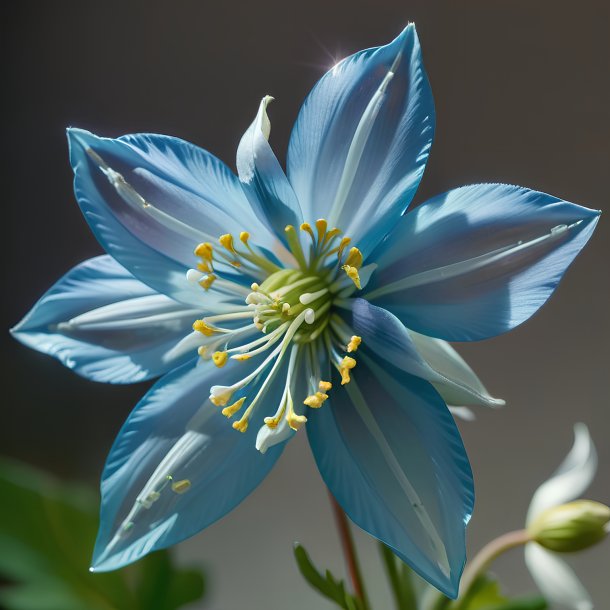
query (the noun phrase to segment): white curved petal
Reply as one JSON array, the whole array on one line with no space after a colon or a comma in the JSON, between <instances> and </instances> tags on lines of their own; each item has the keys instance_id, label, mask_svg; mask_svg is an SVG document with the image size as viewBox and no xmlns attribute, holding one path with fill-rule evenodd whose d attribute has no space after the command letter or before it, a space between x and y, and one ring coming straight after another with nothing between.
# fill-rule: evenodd
<instances>
[{"instance_id":1,"label":"white curved petal","mask_svg":"<svg viewBox=\"0 0 610 610\"><path fill-rule=\"evenodd\" d=\"M493 407L500 407L505 404L505 400L493 398L473 370L449 343L441 339L425 336L408 329L409 334L418 351L431 368L448 381L432 382L447 404L455 406L471 405L475 404ZM470 416L463 419L473 419L474 417L471 412Z\"/></svg>"},{"instance_id":2,"label":"white curved petal","mask_svg":"<svg viewBox=\"0 0 610 610\"><path fill-rule=\"evenodd\" d=\"M597 467L597 453L586 424L578 423L574 427L575 440L571 450L553 476L542 484L536 491L529 506L527 517L527 524L543 511L551 507L565 503L577 498L586 490L594 478Z\"/></svg>"},{"instance_id":3,"label":"white curved petal","mask_svg":"<svg viewBox=\"0 0 610 610\"><path fill-rule=\"evenodd\" d=\"M529 570L540 591L550 604L574 610L593 610L593 603L588 593L571 568L555 554L544 549L535 543L528 543L525 548L525 560Z\"/></svg>"}]
</instances>

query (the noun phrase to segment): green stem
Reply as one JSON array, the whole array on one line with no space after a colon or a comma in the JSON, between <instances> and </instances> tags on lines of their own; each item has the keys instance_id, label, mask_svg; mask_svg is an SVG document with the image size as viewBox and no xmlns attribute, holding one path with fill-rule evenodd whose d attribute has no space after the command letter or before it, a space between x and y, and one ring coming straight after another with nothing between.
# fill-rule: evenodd
<instances>
[{"instance_id":1,"label":"green stem","mask_svg":"<svg viewBox=\"0 0 610 610\"><path fill-rule=\"evenodd\" d=\"M394 597L397 610L417 610L417 601L412 586L411 575L406 565L396 557L392 550L380 540L379 544L380 552L383 560Z\"/></svg>"},{"instance_id":2,"label":"green stem","mask_svg":"<svg viewBox=\"0 0 610 610\"><path fill-rule=\"evenodd\" d=\"M473 585L479 577L484 575L494 560L502 554L511 549L525 544L531 540L529 533L525 530L516 530L502 535L486 544L477 554L472 561L468 563L461 580L459 599L461 600L466 599Z\"/></svg>"},{"instance_id":3,"label":"green stem","mask_svg":"<svg viewBox=\"0 0 610 610\"><path fill-rule=\"evenodd\" d=\"M349 523L346 515L330 491L328 493L333 511L342 548L350 579L355 595L361 602L362 610L370 610L370 607L364 584L355 546Z\"/></svg>"}]
</instances>

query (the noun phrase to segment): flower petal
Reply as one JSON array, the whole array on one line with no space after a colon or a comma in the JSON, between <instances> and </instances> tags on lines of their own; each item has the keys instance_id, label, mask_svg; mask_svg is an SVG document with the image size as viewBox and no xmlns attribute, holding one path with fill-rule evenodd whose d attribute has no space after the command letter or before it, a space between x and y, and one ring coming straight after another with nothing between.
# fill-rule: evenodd
<instances>
[{"instance_id":1,"label":"flower petal","mask_svg":"<svg viewBox=\"0 0 610 610\"><path fill-rule=\"evenodd\" d=\"M92 570L109 571L133 562L152 551L175 544L199 531L225 515L244 499L266 476L281 453L284 445L274 445L264 455L255 449L256 430L262 423L262 415L252 422L246 433L240 433L232 428L230 423L207 398L212 383L229 384L253 370L253 365L229 366L219 370L207 360L196 367L189 363L163 377L143 398L126 421L110 452L102 478L102 498L100 527L94 553ZM274 384L267 401L270 406L277 403L282 384Z\"/></svg>"},{"instance_id":2,"label":"flower petal","mask_svg":"<svg viewBox=\"0 0 610 610\"><path fill-rule=\"evenodd\" d=\"M117 383L133 383L160 375L192 358L195 350L177 352L171 349L191 330L192 321L201 313L156 292L138 280L109 256L100 256L81 263L66 274L41 298L27 315L12 331L13 335L25 345L54 357L79 374L95 381Z\"/></svg>"},{"instance_id":3,"label":"flower petal","mask_svg":"<svg viewBox=\"0 0 610 610\"><path fill-rule=\"evenodd\" d=\"M283 236L286 225L300 226L302 220L301 210L296 196L268 142L271 126L266 109L273 98L266 95L261 102L256 117L242 138L238 147L236 164L240 180L256 214L276 235Z\"/></svg>"},{"instance_id":4,"label":"flower petal","mask_svg":"<svg viewBox=\"0 0 610 610\"><path fill-rule=\"evenodd\" d=\"M342 388L335 374L330 406L309 412L307 429L314 456L324 481L352 521L389 546L420 575L449 596L455 597L465 560L465 527L470 518L474 497L472 475L466 454L453 419L440 397L430 384L384 363L383 369L373 363L359 350L358 366L353 372L353 380Z\"/></svg>"},{"instance_id":5,"label":"flower petal","mask_svg":"<svg viewBox=\"0 0 610 610\"><path fill-rule=\"evenodd\" d=\"M385 309L374 306L364 299L354 299L352 310L352 324L356 334L361 336L364 343L380 357L402 370L431 382L447 404L456 406L477 405L496 407L504 405L504 401L492 397L472 370L447 342L418 334L405 328L398 318Z\"/></svg>"},{"instance_id":6,"label":"flower petal","mask_svg":"<svg viewBox=\"0 0 610 610\"><path fill-rule=\"evenodd\" d=\"M434 132L434 108L431 90L424 70L415 26L411 23L391 44L362 51L343 60L322 77L306 99L295 124L290 140L287 159L288 177L299 199L306 221L323 217L349 235L365 255L389 232L411 201L423 174Z\"/></svg>"},{"instance_id":7,"label":"flower petal","mask_svg":"<svg viewBox=\"0 0 610 610\"><path fill-rule=\"evenodd\" d=\"M238 230L246 224L253 235L253 240L265 246L271 243L268 231L254 216L237 179L223 163L205 151L178 139L164 136L137 134L117 139L101 138L83 130L69 129L68 134L70 146L70 160L75 174L74 187L77 200L92 230L104 248L136 277L156 290L184 303L203 306L208 311L223 311L223 304L235 297L217 282L205 293L197 286L186 281L184 272L198 262L192 251L199 242L214 241L222 234ZM220 264L222 275L226 281L241 282L240 275L229 265Z\"/></svg>"},{"instance_id":8,"label":"flower petal","mask_svg":"<svg viewBox=\"0 0 610 610\"><path fill-rule=\"evenodd\" d=\"M528 543L525 548L525 560L529 570L538 588L545 598L552 606L556 604L561 607L565 607L575 610L593 610L593 603L588 593L571 568L555 554L548 551L535 543Z\"/></svg>"},{"instance_id":9,"label":"flower petal","mask_svg":"<svg viewBox=\"0 0 610 610\"><path fill-rule=\"evenodd\" d=\"M589 487L595 475L597 468L597 452L586 425L578 422L574 427L574 433L575 437L573 447L552 477L546 481L536 490L529 507L527 517L527 524L531 523L540 513L547 509L577 499Z\"/></svg>"},{"instance_id":10,"label":"flower petal","mask_svg":"<svg viewBox=\"0 0 610 610\"><path fill-rule=\"evenodd\" d=\"M403 217L387 240L369 258L380 266L369 284L370 290L364 297L394 313L408 327L423 334L453 341L469 341L483 339L506 332L528 319L546 302L570 264L589 239L598 220L599 212L569 203L549 195L520 187L497 184L481 184L456 189L428 201Z\"/></svg>"}]
</instances>

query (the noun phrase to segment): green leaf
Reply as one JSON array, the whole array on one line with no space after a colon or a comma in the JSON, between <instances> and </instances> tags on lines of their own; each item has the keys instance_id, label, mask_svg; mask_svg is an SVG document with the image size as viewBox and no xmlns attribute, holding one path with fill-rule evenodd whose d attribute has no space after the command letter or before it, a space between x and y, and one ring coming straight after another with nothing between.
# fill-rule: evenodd
<instances>
[{"instance_id":1,"label":"green leaf","mask_svg":"<svg viewBox=\"0 0 610 610\"><path fill-rule=\"evenodd\" d=\"M454 602L455 605L449 606L455 610L544 610L548 607L546 601L540 597L536 597L509 599L501 593L500 584L495 580L488 576L480 576L473 584L468 594L465 599Z\"/></svg>"},{"instance_id":2,"label":"green leaf","mask_svg":"<svg viewBox=\"0 0 610 610\"><path fill-rule=\"evenodd\" d=\"M88 571L91 552L97 529L98 495L83 487L63 484L41 472L17 462L0 459L0 559L0 577L12 583L0 590L0 606L9 610L142 610L173 610L200 597L203 592L203 578L191 570L178 570L172 566L167 552L155 553L129 568L109 573L93 574Z\"/></svg>"},{"instance_id":3,"label":"green leaf","mask_svg":"<svg viewBox=\"0 0 610 610\"><path fill-rule=\"evenodd\" d=\"M383 543L379 541L379 547L382 558L395 600L397 610L417 610L417 597L413 585L411 569L395 555L389 547Z\"/></svg>"},{"instance_id":4,"label":"green leaf","mask_svg":"<svg viewBox=\"0 0 610 610\"><path fill-rule=\"evenodd\" d=\"M361 610L361 604L360 600L347 592L343 581L336 579L328 569L324 576L316 569L305 549L299 544L295 542L294 549L294 553L298 568L305 580L315 589L325 597L333 602L345 610Z\"/></svg>"}]
</instances>

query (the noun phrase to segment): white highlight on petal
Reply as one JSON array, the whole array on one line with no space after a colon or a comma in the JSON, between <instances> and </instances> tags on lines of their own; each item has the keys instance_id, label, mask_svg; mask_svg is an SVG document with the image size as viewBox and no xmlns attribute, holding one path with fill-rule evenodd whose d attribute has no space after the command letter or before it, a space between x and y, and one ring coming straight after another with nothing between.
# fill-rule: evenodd
<instances>
[{"instance_id":1,"label":"white highlight on petal","mask_svg":"<svg viewBox=\"0 0 610 610\"><path fill-rule=\"evenodd\" d=\"M473 421L476 419L475 415L473 411L467 407L459 406L448 406L449 411L456 417L465 421Z\"/></svg>"},{"instance_id":2,"label":"white highlight on petal","mask_svg":"<svg viewBox=\"0 0 610 610\"><path fill-rule=\"evenodd\" d=\"M571 229L579 225L583 221L578 221L570 225L557 225L541 236L524 242L520 241L512 244L463 261L459 261L445 266L420 272L388 284L377 289L366 295L366 299L374 299L398 291L406 290L457 277L476 271L488 266L501 264L507 259L534 247L542 245L565 237Z\"/></svg>"},{"instance_id":3,"label":"white highlight on petal","mask_svg":"<svg viewBox=\"0 0 610 610\"><path fill-rule=\"evenodd\" d=\"M542 484L536 491L529 506L526 523L530 523L543 511L551 507L565 503L577 498L586 490L594 478L597 467L597 453L586 425L578 422L574 427L575 440L572 449L553 476Z\"/></svg>"},{"instance_id":4,"label":"white highlight on petal","mask_svg":"<svg viewBox=\"0 0 610 610\"><path fill-rule=\"evenodd\" d=\"M542 594L552 605L556 604L563 607L568 607L574 610L593 610L593 603L588 593L571 568L555 554L548 551L535 543L528 543L525 548L525 561L532 576Z\"/></svg>"},{"instance_id":5,"label":"white highlight on petal","mask_svg":"<svg viewBox=\"0 0 610 610\"><path fill-rule=\"evenodd\" d=\"M257 136L260 132L266 141L268 141L271 129L271 124L266 109L270 102L275 99L271 96L267 95L261 100L257 114L255 119L243 136L238 147L238 153L236 162L238 173L241 181L245 182L249 182L253 179L255 172L254 162L256 158L256 142ZM251 149L248 153L245 151Z\"/></svg>"},{"instance_id":6,"label":"white highlight on petal","mask_svg":"<svg viewBox=\"0 0 610 610\"><path fill-rule=\"evenodd\" d=\"M402 57L402 52L399 52L389 70L384 77L381 83L369 102L357 126L347 154L344 167L334 200L331 206L328 220L330 226L338 226L340 216L355 178L363 152L384 99L387 88L395 73Z\"/></svg>"}]
</instances>

